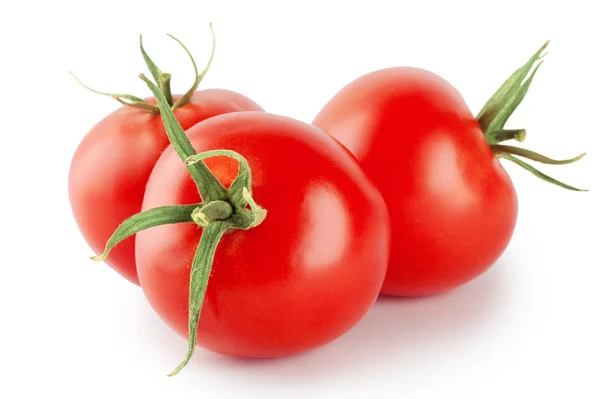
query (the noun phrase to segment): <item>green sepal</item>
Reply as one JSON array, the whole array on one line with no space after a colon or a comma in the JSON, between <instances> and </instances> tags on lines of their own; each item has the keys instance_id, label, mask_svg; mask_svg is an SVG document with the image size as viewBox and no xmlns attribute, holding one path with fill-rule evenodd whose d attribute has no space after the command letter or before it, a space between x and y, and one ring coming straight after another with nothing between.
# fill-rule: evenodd
<instances>
[{"instance_id":1,"label":"green sepal","mask_svg":"<svg viewBox=\"0 0 600 399\"><path fill-rule=\"evenodd\" d=\"M166 206L149 209L129 217L125 221L121 223L109 239L106 244L104 252L100 255L91 257L92 260L99 261L103 261L114 247L127 238L139 232L152 227L168 224L179 223L194 222L191 216L192 212L197 208L202 206L202 204L192 204L190 205L182 205Z\"/></svg>"},{"instance_id":2,"label":"green sepal","mask_svg":"<svg viewBox=\"0 0 600 399\"><path fill-rule=\"evenodd\" d=\"M160 109L155 105L147 102L143 99L133 95L125 94L120 94L104 92L96 90L90 87L85 84L79 79L69 70L69 73L81 86L90 91L97 94L110 97L114 99L120 103L126 106L130 106L136 108L147 110L153 113L158 114Z\"/></svg>"},{"instance_id":3,"label":"green sepal","mask_svg":"<svg viewBox=\"0 0 600 399\"><path fill-rule=\"evenodd\" d=\"M199 74L197 65L191 53L187 48L180 40L173 36L169 34L167 35L181 45L188 55L192 63L194 70L195 78L194 82L192 86L178 101L173 104L172 109L174 110L182 106L187 103L198 87L200 83L210 68L212 64L215 52L216 44L216 39L213 28L212 21L209 26L212 37L212 50L208 62L203 71Z\"/></svg>"},{"instance_id":4,"label":"green sepal","mask_svg":"<svg viewBox=\"0 0 600 399\"><path fill-rule=\"evenodd\" d=\"M535 67L529 76L522 85L519 86L514 94L507 102L497 113L495 117L490 124L488 128L491 131L503 129L507 121L521 103L525 96L539 68L543 62L539 62Z\"/></svg>"},{"instance_id":5,"label":"green sepal","mask_svg":"<svg viewBox=\"0 0 600 399\"><path fill-rule=\"evenodd\" d=\"M156 84L160 86L160 75L163 73L160 69L153 61L148 55L143 46L142 34L140 34L139 39L139 44L142 55L147 67L151 74Z\"/></svg>"},{"instance_id":6,"label":"green sepal","mask_svg":"<svg viewBox=\"0 0 600 399\"><path fill-rule=\"evenodd\" d=\"M188 317L188 349L184 361L174 369L168 376L173 376L179 373L189 362L194 352L196 344L198 324L201 311L208 284L214 258L217 247L223 235L231 225L227 222L215 222L203 228L199 244L192 263L190 274L189 294Z\"/></svg>"},{"instance_id":7,"label":"green sepal","mask_svg":"<svg viewBox=\"0 0 600 399\"><path fill-rule=\"evenodd\" d=\"M497 154L496 157L506 159L520 166L534 175L539 178L547 182L561 187L570 190L584 192L589 190L585 189L580 189L569 185L559 181L543 173L527 163L517 158L511 154L504 153L500 154Z\"/></svg>"},{"instance_id":8,"label":"green sepal","mask_svg":"<svg viewBox=\"0 0 600 399\"><path fill-rule=\"evenodd\" d=\"M511 154L516 156L520 156L540 163L554 165L560 165L569 164L577 161L583 158L586 154L585 152L575 157L569 159L559 160L553 159L533 151L513 146L497 144L493 144L489 146L495 155L504 154Z\"/></svg>"},{"instance_id":9,"label":"green sepal","mask_svg":"<svg viewBox=\"0 0 600 399\"><path fill-rule=\"evenodd\" d=\"M506 122L523 99L541 62L535 68L531 76L530 73L536 62L545 56L543 52L551 42L547 41L526 63L515 71L501 86L487 102L477 116L477 119L484 133L491 132L503 129ZM525 80L528 75L529 79Z\"/></svg>"},{"instance_id":10,"label":"green sepal","mask_svg":"<svg viewBox=\"0 0 600 399\"><path fill-rule=\"evenodd\" d=\"M184 162L190 157L197 154L183 129L175 117L166 99L158 87L151 82L148 78L141 74L140 77L147 85L155 96L162 119L163 124L168 137L174 149ZM199 162L190 165L186 165L188 170L192 177L204 202L225 199L227 196L227 190L211 172L203 162Z\"/></svg>"},{"instance_id":11,"label":"green sepal","mask_svg":"<svg viewBox=\"0 0 600 399\"><path fill-rule=\"evenodd\" d=\"M267 210L258 205L253 198L252 194L248 188L244 187L242 190L242 195L245 200L248 204L250 208L249 212L238 213L237 216L241 218L246 218L246 220L237 222L238 227L247 230L255 227L261 224L265 219L267 215Z\"/></svg>"}]
</instances>

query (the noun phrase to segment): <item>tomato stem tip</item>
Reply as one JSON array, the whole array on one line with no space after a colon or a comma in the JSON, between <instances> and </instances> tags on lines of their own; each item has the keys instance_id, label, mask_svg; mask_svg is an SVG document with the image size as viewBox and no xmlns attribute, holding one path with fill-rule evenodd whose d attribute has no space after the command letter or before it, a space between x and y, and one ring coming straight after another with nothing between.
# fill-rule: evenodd
<instances>
[{"instance_id":1,"label":"tomato stem tip","mask_svg":"<svg viewBox=\"0 0 600 399\"><path fill-rule=\"evenodd\" d=\"M208 226L211 223L217 221L224 221L229 219L235 211L229 202L221 200L216 201L213 201L201 207L196 208L192 213L191 217L199 226L204 227Z\"/></svg>"},{"instance_id":2,"label":"tomato stem tip","mask_svg":"<svg viewBox=\"0 0 600 399\"><path fill-rule=\"evenodd\" d=\"M159 83L160 83L159 87L162 93L167 101L167 102L171 107L173 104L173 99L171 91L171 87L170 83L172 74L168 73L162 73L159 77Z\"/></svg>"}]
</instances>

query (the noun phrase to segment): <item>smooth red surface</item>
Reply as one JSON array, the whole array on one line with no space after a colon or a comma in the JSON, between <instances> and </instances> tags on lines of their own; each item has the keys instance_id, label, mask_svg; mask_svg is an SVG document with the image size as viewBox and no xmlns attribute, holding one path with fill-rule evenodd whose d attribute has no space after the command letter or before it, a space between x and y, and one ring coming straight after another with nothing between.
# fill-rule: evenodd
<instances>
[{"instance_id":1,"label":"smooth red surface","mask_svg":"<svg viewBox=\"0 0 600 399\"><path fill-rule=\"evenodd\" d=\"M465 283L481 274L493 264L508 245L515 226L517 214L517 197L511 180L488 146L478 124L458 91L447 82L433 73L416 68L398 67L372 72L353 81L334 96L315 118L314 124L340 141L356 156L364 170L380 190L388 206L392 223L392 250L387 274L382 290L385 294L401 296L422 296L443 292Z\"/></svg>"},{"instance_id":2,"label":"smooth red surface","mask_svg":"<svg viewBox=\"0 0 600 399\"><path fill-rule=\"evenodd\" d=\"M103 253L106 242L121 222L140 211L145 188L149 176L157 160L169 143L159 115L154 115L146 111L130 107L122 107L109 115L92 128L82 141L74 154L69 175L69 193L72 210L78 225L85 239L96 254ZM242 95L231 91L219 89L209 89L195 92L188 103L174 112L182 127L186 129L204 120L216 115L245 110L263 110L256 103ZM130 237L115 247L105 261L114 269L134 284L139 284L135 262L135 237ZM154 99L146 100L155 103Z\"/></svg>"},{"instance_id":3,"label":"smooth red surface","mask_svg":"<svg viewBox=\"0 0 600 399\"><path fill-rule=\"evenodd\" d=\"M291 355L320 346L343 334L362 318L377 298L386 270L389 253L389 219L384 200L347 150L330 137L312 126L289 118L256 112L243 112L215 117L190 129L187 134L198 152L215 149L232 149L246 157L253 172L253 196L268 212L266 220L259 226L247 231L236 230L226 234L218 247L199 323L198 345L213 351L234 356L259 358ZM137 234L136 252L141 285L150 303L163 320L178 333L187 338L189 277L190 266L202 231L193 223L159 226ZM142 209L172 204L196 203L201 199L186 169L171 147L164 152L150 176ZM237 163L227 158L219 157L207 159L207 165L225 185L229 185L237 173Z\"/></svg>"}]
</instances>

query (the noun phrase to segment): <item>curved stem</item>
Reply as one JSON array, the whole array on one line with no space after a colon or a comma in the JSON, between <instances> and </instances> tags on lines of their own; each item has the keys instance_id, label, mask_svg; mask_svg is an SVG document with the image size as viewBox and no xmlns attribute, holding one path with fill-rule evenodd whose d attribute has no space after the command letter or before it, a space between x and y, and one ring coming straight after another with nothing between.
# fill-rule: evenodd
<instances>
[{"instance_id":1,"label":"curved stem","mask_svg":"<svg viewBox=\"0 0 600 399\"><path fill-rule=\"evenodd\" d=\"M168 376L173 376L179 373L189 362L194 352L196 344L198 324L201 311L208 284L216 249L221 238L226 231L230 226L225 222L216 222L203 229L199 244L194 258L192 263L190 275L189 302L188 329L188 348L187 353L182 363L175 368Z\"/></svg>"}]
</instances>

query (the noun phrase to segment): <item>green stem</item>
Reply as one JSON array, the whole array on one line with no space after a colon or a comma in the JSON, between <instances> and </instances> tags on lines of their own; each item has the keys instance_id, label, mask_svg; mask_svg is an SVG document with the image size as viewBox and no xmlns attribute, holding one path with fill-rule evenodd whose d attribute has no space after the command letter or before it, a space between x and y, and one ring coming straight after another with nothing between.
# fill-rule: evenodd
<instances>
[{"instance_id":1,"label":"green stem","mask_svg":"<svg viewBox=\"0 0 600 399\"><path fill-rule=\"evenodd\" d=\"M167 73L162 73L159 77L160 88L161 92L165 98L169 106L173 106L173 99L170 86L171 74Z\"/></svg>"},{"instance_id":2,"label":"green stem","mask_svg":"<svg viewBox=\"0 0 600 399\"><path fill-rule=\"evenodd\" d=\"M190 274L188 318L188 348L186 356L182 363L173 370L168 376L173 376L179 373L189 362L194 352L196 344L198 324L201 311L208 284L209 279L216 250L220 240L230 226L225 222L216 222L204 228L200 240L195 256L193 260Z\"/></svg>"},{"instance_id":3,"label":"green stem","mask_svg":"<svg viewBox=\"0 0 600 399\"><path fill-rule=\"evenodd\" d=\"M197 154L191 143L187 137L183 129L172 112L168 103L158 87L142 74L139 76L148 86L156 98L164 126L169 139L175 150L182 160L186 161L189 157ZM186 165L192 177L204 202L210 202L214 200L224 200L227 196L227 190L202 161L191 165Z\"/></svg>"},{"instance_id":4,"label":"green stem","mask_svg":"<svg viewBox=\"0 0 600 399\"><path fill-rule=\"evenodd\" d=\"M486 135L486 139L489 144L494 144L510 140L515 140L519 142L525 141L526 135L526 129L504 129L502 130L495 131Z\"/></svg>"}]
</instances>

